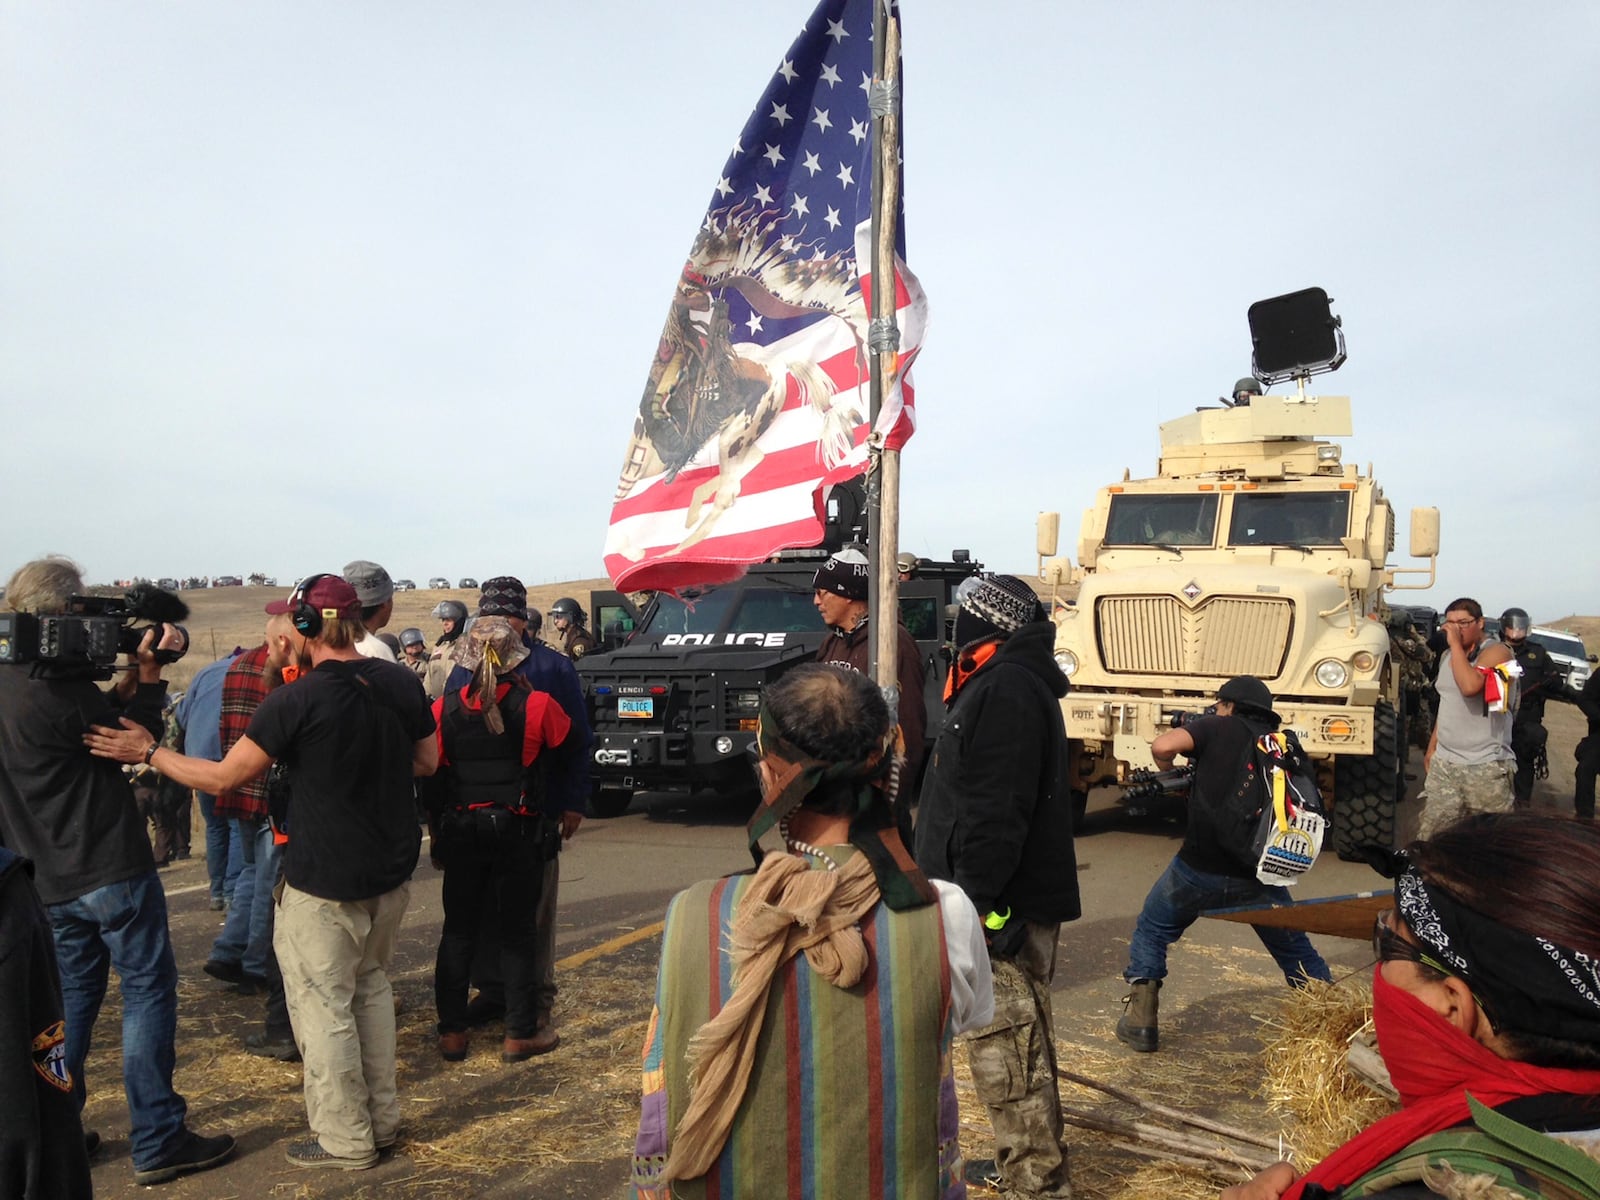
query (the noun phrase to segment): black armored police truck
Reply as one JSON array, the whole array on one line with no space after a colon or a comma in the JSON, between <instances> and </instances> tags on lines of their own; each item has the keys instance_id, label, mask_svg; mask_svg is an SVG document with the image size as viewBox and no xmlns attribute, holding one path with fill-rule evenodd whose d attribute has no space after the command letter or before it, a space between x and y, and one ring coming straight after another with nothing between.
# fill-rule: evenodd
<instances>
[{"instance_id":1,"label":"black armored police truck","mask_svg":"<svg viewBox=\"0 0 1600 1200\"><path fill-rule=\"evenodd\" d=\"M656 594L641 604L613 590L590 593L597 648L574 663L583 682L594 731L591 812L600 818L621 815L637 791L714 789L754 793L748 750L756 735L761 689L798 664L813 660L828 632L813 602L812 578L831 550L822 548L783 551L731 583ZM947 610L960 583L982 570L964 550L943 561L919 559L911 576L899 583L899 611L924 660L929 745L943 722L942 690L947 668Z\"/></svg>"}]
</instances>

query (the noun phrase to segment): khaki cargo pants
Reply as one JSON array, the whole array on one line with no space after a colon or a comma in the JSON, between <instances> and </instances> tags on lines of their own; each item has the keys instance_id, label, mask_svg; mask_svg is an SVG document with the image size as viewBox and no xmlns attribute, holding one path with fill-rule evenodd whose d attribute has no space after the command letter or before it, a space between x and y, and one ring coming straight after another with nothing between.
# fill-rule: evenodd
<instances>
[{"instance_id":1,"label":"khaki cargo pants","mask_svg":"<svg viewBox=\"0 0 1600 1200\"><path fill-rule=\"evenodd\" d=\"M996 1016L992 1024L967 1035L969 1058L976 1092L988 1111L995 1137L996 1163L1001 1175L1001 1194L1008 1200L1063 1200L1072 1196L1066 1153L1061 1143L1062 1124L1057 1083L1050 992L1055 966L1058 924L1037 925L1027 923L1025 940L1014 958L991 958Z\"/></svg>"},{"instance_id":2,"label":"khaki cargo pants","mask_svg":"<svg viewBox=\"0 0 1600 1200\"><path fill-rule=\"evenodd\" d=\"M1514 803L1513 781L1516 763L1514 759L1475 764L1464 764L1441 760L1435 757L1428 772L1420 797L1423 802L1418 837L1425 840L1439 830L1472 813L1511 811Z\"/></svg>"},{"instance_id":3,"label":"khaki cargo pants","mask_svg":"<svg viewBox=\"0 0 1600 1200\"><path fill-rule=\"evenodd\" d=\"M393 994L387 974L408 900L409 884L368 900L339 902L313 896L284 885L275 916L274 942L296 1041L304 1060L304 1095L310 1129L327 1153L343 1157L364 1157L396 1137L400 1120L395 1068L396 1034Z\"/></svg>"}]
</instances>

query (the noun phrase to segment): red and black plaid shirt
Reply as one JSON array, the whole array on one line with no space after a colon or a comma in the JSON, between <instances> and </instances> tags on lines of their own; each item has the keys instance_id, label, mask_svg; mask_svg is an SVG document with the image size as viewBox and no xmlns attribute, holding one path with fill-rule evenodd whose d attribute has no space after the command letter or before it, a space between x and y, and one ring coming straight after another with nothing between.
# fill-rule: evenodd
<instances>
[{"instance_id":1,"label":"red and black plaid shirt","mask_svg":"<svg viewBox=\"0 0 1600 1200\"><path fill-rule=\"evenodd\" d=\"M251 718L268 691L266 669L268 646L264 643L236 659L226 673L222 689L220 722L221 750L224 757L243 736ZM264 774L234 790L221 792L216 799L214 811L225 816L243 818L261 818L267 816L267 792Z\"/></svg>"}]
</instances>

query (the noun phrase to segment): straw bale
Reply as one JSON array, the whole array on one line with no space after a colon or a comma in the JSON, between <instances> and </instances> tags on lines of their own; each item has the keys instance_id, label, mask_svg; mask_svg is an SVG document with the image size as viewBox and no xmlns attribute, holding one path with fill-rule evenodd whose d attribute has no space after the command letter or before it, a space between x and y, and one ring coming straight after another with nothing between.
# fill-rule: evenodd
<instances>
[{"instance_id":1,"label":"straw bale","mask_svg":"<svg viewBox=\"0 0 1600 1200\"><path fill-rule=\"evenodd\" d=\"M1264 1094L1275 1109L1293 1120L1287 1135L1298 1163L1305 1167L1315 1163L1366 1127L1396 1110L1396 1105L1371 1091L1345 1064L1349 1040L1368 1026L1371 1018L1371 988L1365 980L1353 978L1335 986L1314 981L1285 1002L1277 1015L1265 1022L1271 1034L1264 1049Z\"/></svg>"}]
</instances>

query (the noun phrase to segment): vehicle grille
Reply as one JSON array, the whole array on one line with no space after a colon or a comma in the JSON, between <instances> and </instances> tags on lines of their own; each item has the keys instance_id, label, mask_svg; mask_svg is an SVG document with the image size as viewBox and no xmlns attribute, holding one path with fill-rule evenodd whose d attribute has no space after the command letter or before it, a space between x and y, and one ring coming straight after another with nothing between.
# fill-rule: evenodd
<instances>
[{"instance_id":1,"label":"vehicle grille","mask_svg":"<svg viewBox=\"0 0 1600 1200\"><path fill-rule=\"evenodd\" d=\"M1215 676L1249 674L1270 680L1282 670L1293 625L1293 605L1289 600L1224 597L1213 597L1190 609L1173 597L1102 597L1096 604L1096 618L1100 652L1106 671L1113 673Z\"/></svg>"}]
</instances>

